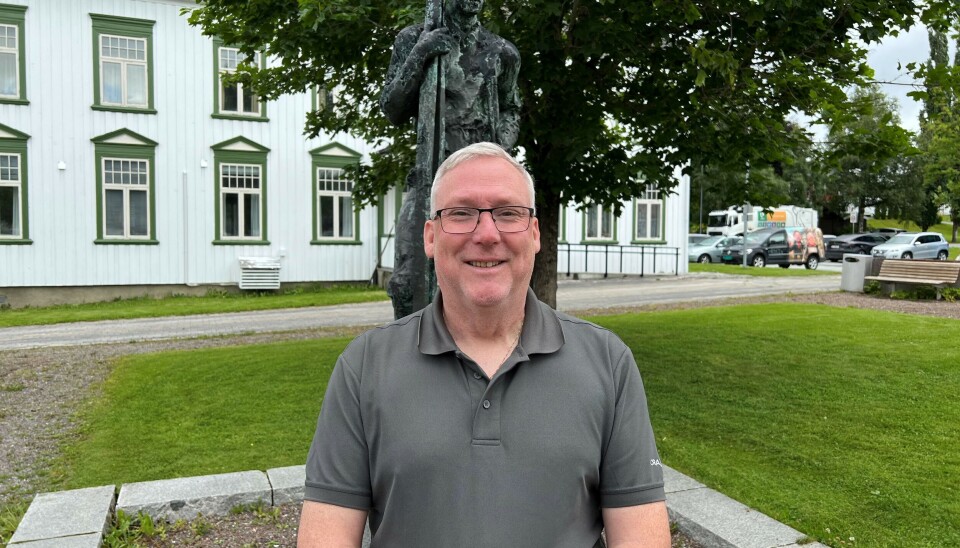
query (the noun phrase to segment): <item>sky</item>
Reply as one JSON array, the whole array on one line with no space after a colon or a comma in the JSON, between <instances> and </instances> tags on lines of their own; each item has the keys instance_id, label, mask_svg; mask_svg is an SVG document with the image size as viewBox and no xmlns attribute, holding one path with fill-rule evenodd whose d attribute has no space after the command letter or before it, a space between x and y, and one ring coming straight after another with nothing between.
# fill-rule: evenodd
<instances>
[{"instance_id":1,"label":"sky","mask_svg":"<svg viewBox=\"0 0 960 548\"><path fill-rule=\"evenodd\" d=\"M879 44L868 49L868 63L875 71L874 79L878 81L893 82L900 84L911 84L914 80L904 67L911 62L925 62L929 57L929 46L926 27L919 25L896 37L888 37ZM910 131L919 132L919 115L922 108L921 103L905 95L916 88L904 85L885 84L880 87L885 94L896 99L900 108L901 126ZM902 66L898 70L898 63Z\"/></svg>"}]
</instances>

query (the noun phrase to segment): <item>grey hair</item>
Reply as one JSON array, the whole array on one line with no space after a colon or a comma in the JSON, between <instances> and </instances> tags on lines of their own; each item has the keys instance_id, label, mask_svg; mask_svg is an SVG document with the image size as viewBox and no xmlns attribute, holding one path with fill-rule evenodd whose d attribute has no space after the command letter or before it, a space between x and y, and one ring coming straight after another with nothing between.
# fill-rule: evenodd
<instances>
[{"instance_id":1,"label":"grey hair","mask_svg":"<svg viewBox=\"0 0 960 548\"><path fill-rule=\"evenodd\" d=\"M467 146L451 154L439 167L433 181L430 198L430 217L434 214L436 207L436 196L440 181L447 173L461 164L477 158L498 158L507 161L522 175L529 194L530 206L535 209L535 195L534 180L527 170L512 156L497 144L489 142L479 142Z\"/></svg>"}]
</instances>

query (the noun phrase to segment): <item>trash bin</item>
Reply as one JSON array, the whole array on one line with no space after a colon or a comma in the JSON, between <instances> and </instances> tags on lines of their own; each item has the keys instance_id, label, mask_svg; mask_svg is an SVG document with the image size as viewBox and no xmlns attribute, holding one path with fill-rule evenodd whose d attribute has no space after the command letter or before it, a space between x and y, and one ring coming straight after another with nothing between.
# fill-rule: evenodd
<instances>
[{"instance_id":1,"label":"trash bin","mask_svg":"<svg viewBox=\"0 0 960 548\"><path fill-rule=\"evenodd\" d=\"M843 257L840 289L844 291L857 292L863 293L864 281L864 277L869 274L872 268L873 257L871 255L853 254L845 254Z\"/></svg>"}]
</instances>

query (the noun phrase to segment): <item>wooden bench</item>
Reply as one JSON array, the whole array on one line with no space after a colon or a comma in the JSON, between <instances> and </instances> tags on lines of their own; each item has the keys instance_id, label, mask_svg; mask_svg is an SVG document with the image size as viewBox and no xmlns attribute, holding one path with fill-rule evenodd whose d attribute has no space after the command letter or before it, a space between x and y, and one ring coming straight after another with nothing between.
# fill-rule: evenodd
<instances>
[{"instance_id":1,"label":"wooden bench","mask_svg":"<svg viewBox=\"0 0 960 548\"><path fill-rule=\"evenodd\" d=\"M875 281L891 284L901 284L930 285L936 288L938 301L941 297L940 291L944 287L956 286L960 277L960 262L952 261L910 260L898 259L883 260L878 276L865 276L864 280Z\"/></svg>"}]
</instances>

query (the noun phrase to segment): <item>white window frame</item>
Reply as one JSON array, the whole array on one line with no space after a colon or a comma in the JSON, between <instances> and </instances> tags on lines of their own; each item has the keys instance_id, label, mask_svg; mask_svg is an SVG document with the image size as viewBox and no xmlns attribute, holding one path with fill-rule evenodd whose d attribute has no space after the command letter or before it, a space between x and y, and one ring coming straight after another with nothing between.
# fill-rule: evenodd
<instances>
[{"instance_id":1,"label":"white window frame","mask_svg":"<svg viewBox=\"0 0 960 548\"><path fill-rule=\"evenodd\" d=\"M101 159L102 215L102 233L104 239L129 240L149 240L151 236L151 227L150 164L150 160L141 158L121 157L105 157ZM107 182L107 161L112 162L127 162L141 164L147 169L142 173L137 175L142 176L143 182L139 183ZM108 234L107 227L107 194L109 190L119 190L123 192L123 234ZM146 214L145 225L147 229L146 234L138 235L131 234L131 220L130 191L144 192L146 196ZM113 169L112 173L124 174L122 170L118 172Z\"/></svg>"},{"instance_id":2,"label":"white window frame","mask_svg":"<svg viewBox=\"0 0 960 548\"><path fill-rule=\"evenodd\" d=\"M0 28L6 28L8 33L12 28L14 46L11 48L0 42L0 54L8 54L12 53L14 57L14 78L15 86L13 94L0 94L0 97L7 99L20 99L20 82L21 78L20 71L20 58L21 52L19 51L20 29L18 25L4 23L0 23Z\"/></svg>"},{"instance_id":3,"label":"white window frame","mask_svg":"<svg viewBox=\"0 0 960 548\"><path fill-rule=\"evenodd\" d=\"M635 213L634 241L663 241L663 222L664 208L663 201L660 197L660 190L654 184L648 184L645 190L636 200L634 215ZM641 224L641 209L645 210L644 222ZM657 214L652 214L656 208Z\"/></svg>"},{"instance_id":4,"label":"white window frame","mask_svg":"<svg viewBox=\"0 0 960 548\"><path fill-rule=\"evenodd\" d=\"M220 188L220 239L227 241L241 240L254 241L263 241L263 213L264 203L262 191L263 187L263 166L259 164L224 162L220 164L219 182ZM225 186L225 171L227 167L238 168L251 168L255 169L256 188L238 187L231 187ZM257 221L259 225L255 235L245 236L246 226L243 211L243 205L246 195L257 195L258 209ZM238 199L237 236L226 235L226 213L227 209L226 201L229 194L236 194ZM247 178L246 174L237 177Z\"/></svg>"},{"instance_id":5,"label":"white window frame","mask_svg":"<svg viewBox=\"0 0 960 548\"><path fill-rule=\"evenodd\" d=\"M236 72L236 65L232 68L223 68L223 52L228 51L235 52L237 60L236 64L243 62L239 49L226 46L219 46L217 49L218 89L219 113L224 114L240 116L261 117L261 100L259 96L252 94L254 100L251 102L255 107L255 111L244 111L243 106L244 88L243 84L239 82L235 84L237 91L237 110L227 110L224 105L224 83L220 75ZM255 53L252 60L246 59L256 66L260 66L260 53Z\"/></svg>"},{"instance_id":6,"label":"white window frame","mask_svg":"<svg viewBox=\"0 0 960 548\"><path fill-rule=\"evenodd\" d=\"M616 218L614 215L612 207L605 207L601 204L589 204L583 212L584 232L584 241L613 241L616 237ZM604 217L608 217L610 221L608 234L603 234L603 221ZM591 210L596 210L597 213L593 223L591 223L590 214ZM595 233L591 235L593 229Z\"/></svg>"},{"instance_id":7,"label":"white window frame","mask_svg":"<svg viewBox=\"0 0 960 548\"><path fill-rule=\"evenodd\" d=\"M343 170L339 168L325 167L316 167L317 205L316 231L318 239L327 240L336 240L355 241L357 231L352 200L353 182L343 177ZM330 236L322 234L323 218L323 211L321 207L321 201L323 197L333 197L333 224L334 234ZM341 211L342 207L341 200L350 200L350 206L348 215L351 228L351 235L341 235ZM325 171L335 173L335 178L330 179L320 176Z\"/></svg>"},{"instance_id":8,"label":"white window frame","mask_svg":"<svg viewBox=\"0 0 960 548\"><path fill-rule=\"evenodd\" d=\"M14 234L4 234L0 233L0 239L6 239L19 240L24 238L23 234L24 214L22 210L23 202L23 165L22 156L17 153L10 153L2 152L0 157L16 158L17 162L17 175L16 179L4 179L0 176L0 187L17 189L17 196L14 205L16 209L16 216L18 223ZM4 168L0 168L0 174L2 174Z\"/></svg>"},{"instance_id":9,"label":"white window frame","mask_svg":"<svg viewBox=\"0 0 960 548\"><path fill-rule=\"evenodd\" d=\"M100 104L106 106L116 106L134 108L148 108L150 99L149 67L148 62L150 53L148 50L149 44L146 38L114 34L100 33L98 46L100 77ZM109 57L104 52L104 39L116 39L143 43L143 59L129 59L121 57ZM116 63L121 65L121 101L117 103L108 101L105 93L106 77L105 63ZM128 102L128 87L129 83L128 70L130 66L141 66L143 71L143 79L144 101L140 103Z\"/></svg>"}]
</instances>

